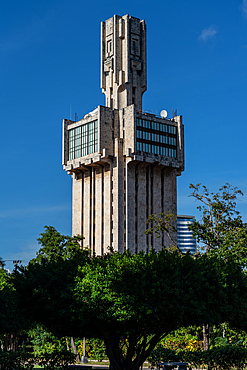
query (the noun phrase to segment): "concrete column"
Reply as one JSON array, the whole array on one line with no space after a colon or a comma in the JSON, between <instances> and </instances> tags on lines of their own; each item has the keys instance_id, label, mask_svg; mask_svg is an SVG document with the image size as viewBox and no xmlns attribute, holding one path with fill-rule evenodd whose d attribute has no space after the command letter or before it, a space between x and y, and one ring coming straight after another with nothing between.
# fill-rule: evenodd
<instances>
[{"instance_id":1,"label":"concrete column","mask_svg":"<svg viewBox=\"0 0 247 370\"><path fill-rule=\"evenodd\" d=\"M115 139L115 159L114 157L115 162L113 166L113 191L112 189L113 197L113 214L112 218L113 224L113 245L114 249L120 251L118 252L123 252L124 246L124 202L124 186L123 188L124 183L123 162L123 139Z\"/></svg>"},{"instance_id":2,"label":"concrete column","mask_svg":"<svg viewBox=\"0 0 247 370\"><path fill-rule=\"evenodd\" d=\"M164 170L164 212L166 215L169 211L170 212L176 217L177 217L177 170L168 168ZM169 246L173 244L171 242L170 239L166 236L168 235L164 235L164 240L165 246ZM177 242L177 237L175 233L172 238Z\"/></svg>"},{"instance_id":3,"label":"concrete column","mask_svg":"<svg viewBox=\"0 0 247 370\"><path fill-rule=\"evenodd\" d=\"M111 193L112 195L111 186L111 169L109 164L105 164L104 181L104 252L107 252L107 248L110 247L111 243L111 210L112 206Z\"/></svg>"},{"instance_id":4,"label":"concrete column","mask_svg":"<svg viewBox=\"0 0 247 370\"><path fill-rule=\"evenodd\" d=\"M153 170L153 215L154 213L157 217L161 211L161 167L159 166L155 166ZM162 246L161 244L162 242L162 238L157 238L157 234L154 234L153 241L155 250L160 250Z\"/></svg>"},{"instance_id":5,"label":"concrete column","mask_svg":"<svg viewBox=\"0 0 247 370\"><path fill-rule=\"evenodd\" d=\"M126 244L131 253L135 253L135 201L134 197L135 193L135 163L128 161L128 157L126 160Z\"/></svg>"},{"instance_id":6,"label":"concrete column","mask_svg":"<svg viewBox=\"0 0 247 370\"><path fill-rule=\"evenodd\" d=\"M147 192L146 173L147 165L145 164L141 164L138 168L138 251L142 250L145 251L147 247L146 242L146 234L144 233L148 226L146 222L147 221L146 212L146 196Z\"/></svg>"},{"instance_id":7,"label":"concrete column","mask_svg":"<svg viewBox=\"0 0 247 370\"><path fill-rule=\"evenodd\" d=\"M102 205L103 207L102 200L102 168L98 165L95 170L95 189L96 193L95 204L95 252L97 255L101 255L102 237Z\"/></svg>"},{"instance_id":8,"label":"concrete column","mask_svg":"<svg viewBox=\"0 0 247 370\"><path fill-rule=\"evenodd\" d=\"M72 222L72 234L73 236L82 234L82 199L83 193L82 195L83 188L82 173L75 174L74 172L73 177L72 200L72 213L73 217Z\"/></svg>"},{"instance_id":9,"label":"concrete column","mask_svg":"<svg viewBox=\"0 0 247 370\"><path fill-rule=\"evenodd\" d=\"M91 210L90 203L90 190L91 192L90 185L90 172L88 169L84 174L84 198L83 217L83 227L85 239L83 241L83 247L86 247L91 248L90 241L90 215L90 208Z\"/></svg>"}]
</instances>

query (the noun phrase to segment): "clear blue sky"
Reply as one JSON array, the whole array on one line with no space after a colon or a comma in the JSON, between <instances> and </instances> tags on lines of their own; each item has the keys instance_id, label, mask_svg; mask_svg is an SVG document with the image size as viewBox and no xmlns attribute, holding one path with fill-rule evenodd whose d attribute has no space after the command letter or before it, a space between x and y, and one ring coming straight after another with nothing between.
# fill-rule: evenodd
<instances>
[{"instance_id":1,"label":"clear blue sky","mask_svg":"<svg viewBox=\"0 0 247 370\"><path fill-rule=\"evenodd\" d=\"M100 60L100 22L116 14L122 15L127 14L146 20L148 36L148 89L144 96L143 109L158 113L165 108L170 118L174 107L183 118L185 127L186 170L178 180L178 213L197 215L195 202L189 197L189 184L201 182L214 191L227 181L247 193L246 161L247 153L247 0L189 0L135 1L29 0L9 0L1 3L0 42L0 77L1 161L0 256L5 260L22 259L26 264L39 248L36 240L45 225L52 225L64 234L71 234L71 179L61 167L61 123L63 118L73 118L76 112L79 118L99 104L104 105L104 97L99 86ZM246 196L245 195L238 207L247 222ZM12 261L6 265L12 270Z\"/></svg>"}]
</instances>

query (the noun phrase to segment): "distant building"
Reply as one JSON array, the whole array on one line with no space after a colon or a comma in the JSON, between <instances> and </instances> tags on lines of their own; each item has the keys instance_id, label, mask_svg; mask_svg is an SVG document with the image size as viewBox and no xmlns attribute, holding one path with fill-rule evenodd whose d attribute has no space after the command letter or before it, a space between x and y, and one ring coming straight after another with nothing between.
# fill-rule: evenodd
<instances>
[{"instance_id":1,"label":"distant building","mask_svg":"<svg viewBox=\"0 0 247 370\"><path fill-rule=\"evenodd\" d=\"M192 238L192 233L193 232L188 229L188 225L192 224L195 220L195 216L181 215L177 215L177 239L178 247L179 247L181 251L185 252L189 251L192 254L194 254L196 249L196 239Z\"/></svg>"},{"instance_id":2,"label":"distant building","mask_svg":"<svg viewBox=\"0 0 247 370\"><path fill-rule=\"evenodd\" d=\"M110 247L122 253L128 248L132 254L141 250L148 251L153 247L157 250L171 243L166 235L156 239L154 235L145 235L144 232L147 227L146 220L151 214L170 213L177 214L177 178L184 169L184 128L181 116L175 116L168 120L166 110L159 116L142 111L142 97L147 88L146 35L145 21L128 15L122 17L117 15L101 23L101 86L106 102L105 106L99 106L78 121L63 120L63 168L73 177L72 235L84 235L83 247L88 247L98 255L105 253ZM85 91L92 86L84 86ZM157 45L161 42L157 38Z\"/></svg>"}]
</instances>

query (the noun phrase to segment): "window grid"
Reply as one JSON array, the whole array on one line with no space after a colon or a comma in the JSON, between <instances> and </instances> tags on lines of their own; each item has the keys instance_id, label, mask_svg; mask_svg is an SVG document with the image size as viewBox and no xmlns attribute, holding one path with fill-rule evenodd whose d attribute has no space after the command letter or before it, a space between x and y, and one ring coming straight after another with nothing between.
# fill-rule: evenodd
<instances>
[{"instance_id":1,"label":"window grid","mask_svg":"<svg viewBox=\"0 0 247 370\"><path fill-rule=\"evenodd\" d=\"M68 134L69 138L68 142L69 150L68 149L69 156L69 160L72 160L98 151L98 120L90 122L76 128L69 130Z\"/></svg>"},{"instance_id":2,"label":"window grid","mask_svg":"<svg viewBox=\"0 0 247 370\"><path fill-rule=\"evenodd\" d=\"M140 151L153 154L172 157L177 159L177 127L175 126L147 120L137 118L137 128L136 132L137 144L137 151Z\"/></svg>"}]
</instances>

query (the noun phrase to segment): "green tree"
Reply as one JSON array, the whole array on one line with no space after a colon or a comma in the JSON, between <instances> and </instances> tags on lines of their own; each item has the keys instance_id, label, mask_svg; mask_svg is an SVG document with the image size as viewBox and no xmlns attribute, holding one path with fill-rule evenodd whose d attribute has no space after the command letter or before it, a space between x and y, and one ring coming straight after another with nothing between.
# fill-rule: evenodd
<instances>
[{"instance_id":1,"label":"green tree","mask_svg":"<svg viewBox=\"0 0 247 370\"><path fill-rule=\"evenodd\" d=\"M0 258L0 268L4 268L5 267L5 263L1 257Z\"/></svg>"},{"instance_id":2,"label":"green tree","mask_svg":"<svg viewBox=\"0 0 247 370\"><path fill-rule=\"evenodd\" d=\"M47 292L49 292L53 291L54 296L52 299L53 302L51 308L55 315L49 315L50 319L56 321L56 312L61 310L68 313L67 306L70 302L71 297L70 292L71 285L78 268L79 263L83 263L88 259L90 254L89 251L81 249L80 243L83 238L82 236L73 237L62 235L52 226L45 226L45 232L41 233L39 238L37 239L41 247L36 254L36 258L32 259L29 264L29 277L32 282L32 286L37 286L38 290L39 283L36 280L45 268L46 272L45 276L48 281ZM73 325L68 333L73 351L78 362L80 360L78 352L74 342L73 331ZM39 313L38 316L43 317L46 313L38 303L36 308ZM32 313L33 307L31 306L27 317L32 317ZM29 290L25 290L26 294L30 294ZM39 294L37 289L33 294ZM46 294L45 288L42 293ZM48 294L50 293L47 293L46 298L49 299ZM42 317L40 323L43 323ZM23 272L23 268L19 270ZM70 325L72 325L72 321L71 319ZM50 326L48 322L48 329Z\"/></svg>"},{"instance_id":3,"label":"green tree","mask_svg":"<svg viewBox=\"0 0 247 370\"><path fill-rule=\"evenodd\" d=\"M200 244L201 251L209 255L214 255L218 258L222 259L227 263L230 257L234 259L235 263L239 264L242 268L246 268L247 256L247 224L243 222L241 215L236 209L236 203L238 195L242 196L244 194L236 187L234 187L227 183L220 188L218 192L214 193L209 191L206 186L199 184L194 185L190 184L192 191L191 196L200 202L198 209L201 213L201 219L188 227L193 231L193 235ZM204 322L203 329L203 334L204 350L209 349L210 325Z\"/></svg>"},{"instance_id":4,"label":"green tree","mask_svg":"<svg viewBox=\"0 0 247 370\"><path fill-rule=\"evenodd\" d=\"M7 349L8 341L21 330L24 325L25 327L25 321L19 308L17 296L13 283L13 276L8 276L4 269L0 267L0 342L2 342L4 347Z\"/></svg>"},{"instance_id":5,"label":"green tree","mask_svg":"<svg viewBox=\"0 0 247 370\"><path fill-rule=\"evenodd\" d=\"M235 261L245 267L247 260L247 224L243 222L240 212L236 210L236 205L237 197L244 194L236 187L234 187L227 183L219 189L219 191L215 193L209 191L206 187L199 184L194 185L190 184L192 191L191 196L201 203L197 208L201 213L201 218L199 221L195 221L189 228L193 231L193 235L201 245L201 249L208 253L215 253L220 257L227 259L229 255L234 256Z\"/></svg>"},{"instance_id":6,"label":"green tree","mask_svg":"<svg viewBox=\"0 0 247 370\"><path fill-rule=\"evenodd\" d=\"M114 253L109 253L101 257L91 256L89 252L75 247L68 258L65 245L62 255L54 259L46 257L39 258L15 274L15 282L21 304L30 320L40 322L57 336L68 336L100 338L105 342L107 355L110 360L110 368L116 370L138 369L158 342L163 336L180 327L198 324L204 320L217 324L224 321L227 317L240 327L245 327L247 294L245 277L240 268L230 260L227 265L218 258L203 256L199 259L195 259L189 255L182 256L180 253L163 250L157 253L153 250L148 254L140 253L135 255ZM60 239L60 235L53 229L52 237ZM74 240L69 241L73 244L78 243ZM221 306L218 302L225 302Z\"/></svg>"},{"instance_id":7,"label":"green tree","mask_svg":"<svg viewBox=\"0 0 247 370\"><path fill-rule=\"evenodd\" d=\"M73 237L62 235L52 226L45 226L45 232L41 233L39 238L37 239L41 247L37 253L36 251L36 258L30 261L30 263L38 263L61 260L75 259L79 256L81 256L81 248L80 243L83 237L79 236Z\"/></svg>"}]
</instances>

